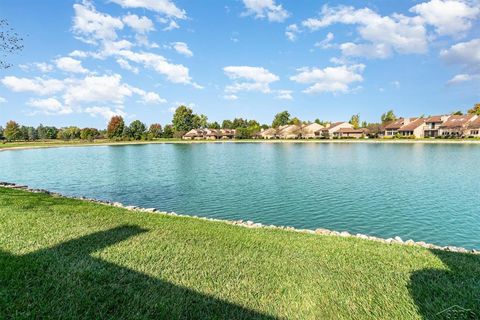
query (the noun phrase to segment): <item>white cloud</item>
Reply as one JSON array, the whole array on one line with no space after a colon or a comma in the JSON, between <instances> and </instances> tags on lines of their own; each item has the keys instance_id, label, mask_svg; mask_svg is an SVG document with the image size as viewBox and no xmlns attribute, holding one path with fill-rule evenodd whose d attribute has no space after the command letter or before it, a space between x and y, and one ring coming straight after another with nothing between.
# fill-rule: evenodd
<instances>
[{"instance_id":1,"label":"white cloud","mask_svg":"<svg viewBox=\"0 0 480 320\"><path fill-rule=\"evenodd\" d=\"M8 100L2 97L0 97L0 103L6 103L7 101Z\"/></svg>"},{"instance_id":2,"label":"white cloud","mask_svg":"<svg viewBox=\"0 0 480 320\"><path fill-rule=\"evenodd\" d=\"M480 79L480 75L461 74L458 74L456 75L448 81L448 84L455 84L472 81L478 79Z\"/></svg>"},{"instance_id":3,"label":"white cloud","mask_svg":"<svg viewBox=\"0 0 480 320\"><path fill-rule=\"evenodd\" d=\"M238 96L233 94L228 94L230 95L225 95L222 97L226 100L237 100L238 98Z\"/></svg>"},{"instance_id":4,"label":"white cloud","mask_svg":"<svg viewBox=\"0 0 480 320\"><path fill-rule=\"evenodd\" d=\"M186 43L182 42L175 42L171 44L174 50L180 54L184 55L188 57L192 57L193 56L193 52L191 51Z\"/></svg>"},{"instance_id":5,"label":"white cloud","mask_svg":"<svg viewBox=\"0 0 480 320\"><path fill-rule=\"evenodd\" d=\"M101 107L96 106L92 107L84 108L84 112L94 117L99 116L100 116L106 119L106 120L110 120L113 116L117 116L118 115L124 117L126 117L127 114L120 108L113 109L106 107Z\"/></svg>"},{"instance_id":6,"label":"white cloud","mask_svg":"<svg viewBox=\"0 0 480 320\"><path fill-rule=\"evenodd\" d=\"M290 16L290 13L283 8L281 4L277 5L274 0L242 0L247 10L244 15L254 15L255 18L262 19L266 18L272 22L282 22Z\"/></svg>"},{"instance_id":7,"label":"white cloud","mask_svg":"<svg viewBox=\"0 0 480 320\"><path fill-rule=\"evenodd\" d=\"M29 71L32 69L36 69L41 72L44 73L48 73L53 71L55 67L50 64L43 62L34 62L36 63L22 64L18 66L24 71Z\"/></svg>"},{"instance_id":8,"label":"white cloud","mask_svg":"<svg viewBox=\"0 0 480 320\"><path fill-rule=\"evenodd\" d=\"M164 31L170 31L176 29L180 28L179 27L178 23L176 21L172 20L171 19L168 23L168 26L162 29Z\"/></svg>"},{"instance_id":9,"label":"white cloud","mask_svg":"<svg viewBox=\"0 0 480 320\"><path fill-rule=\"evenodd\" d=\"M1 81L6 87L15 92L32 92L41 95L47 95L57 93L65 89L64 82L56 79L46 79L38 77L34 78L20 78L13 76L7 76L1 79Z\"/></svg>"},{"instance_id":10,"label":"white cloud","mask_svg":"<svg viewBox=\"0 0 480 320\"><path fill-rule=\"evenodd\" d=\"M44 99L30 99L26 104L33 107L42 113L49 115L60 115L69 114L73 112L72 107L62 105L62 103L55 98L48 98Z\"/></svg>"},{"instance_id":11,"label":"white cloud","mask_svg":"<svg viewBox=\"0 0 480 320\"><path fill-rule=\"evenodd\" d=\"M132 91L137 94L141 96L142 98L141 102L147 104L157 104L166 103L167 101L159 96L157 93L153 92L147 92L141 89L133 87L131 87Z\"/></svg>"},{"instance_id":12,"label":"white cloud","mask_svg":"<svg viewBox=\"0 0 480 320\"><path fill-rule=\"evenodd\" d=\"M95 43L99 40L114 40L118 38L116 31L118 29L123 29L124 25L121 19L96 11L96 10L92 4L88 2L84 2L83 4L75 4L73 5L75 13L73 20L73 32L78 35L81 40L88 43Z\"/></svg>"},{"instance_id":13,"label":"white cloud","mask_svg":"<svg viewBox=\"0 0 480 320\"><path fill-rule=\"evenodd\" d=\"M356 55L361 53L365 53L365 45L370 45L370 48L378 49L382 47L382 54L378 57L385 57L385 53L390 52L393 50L399 53L426 53L428 45L426 34L426 30L421 19L417 17L409 17L398 14L394 14L390 16L382 16L368 8L358 9L343 6L331 8L325 5L322 9L320 18L311 18L302 22L302 25L312 30L317 30L338 23L353 25L358 25L358 31L361 38L368 42L360 47L355 47L356 50L346 50L345 54L352 53ZM350 44L350 49L354 48Z\"/></svg>"},{"instance_id":14,"label":"white cloud","mask_svg":"<svg viewBox=\"0 0 480 320\"><path fill-rule=\"evenodd\" d=\"M122 69L128 70L136 74L140 73L139 72L139 69L130 65L130 64L127 60L123 59L119 58L121 59L117 59L116 61Z\"/></svg>"},{"instance_id":15,"label":"white cloud","mask_svg":"<svg viewBox=\"0 0 480 320\"><path fill-rule=\"evenodd\" d=\"M294 41L297 39L297 34L300 33L300 30L297 24L290 24L286 29L285 34L288 39L289 40L293 42Z\"/></svg>"},{"instance_id":16,"label":"white cloud","mask_svg":"<svg viewBox=\"0 0 480 320\"><path fill-rule=\"evenodd\" d=\"M232 94L243 91L256 91L266 93L271 93L270 84L271 83L279 80L279 77L266 69L262 67L240 66L228 66L223 68L224 72L230 79L235 80L240 80L240 82L235 82L231 85L228 85L225 89L225 93Z\"/></svg>"},{"instance_id":17,"label":"white cloud","mask_svg":"<svg viewBox=\"0 0 480 320\"><path fill-rule=\"evenodd\" d=\"M171 0L110 0L113 2L125 8L141 8L153 11L171 17L179 19L186 19L186 12L182 9L178 8Z\"/></svg>"},{"instance_id":18,"label":"white cloud","mask_svg":"<svg viewBox=\"0 0 480 320\"><path fill-rule=\"evenodd\" d=\"M327 49L332 47L331 41L334 39L334 35L332 32L328 32L326 36L322 41L315 43L315 46L323 49Z\"/></svg>"},{"instance_id":19,"label":"white cloud","mask_svg":"<svg viewBox=\"0 0 480 320\"><path fill-rule=\"evenodd\" d=\"M435 31L440 35L449 35L454 36L461 35L467 31L472 27L472 22L479 16L480 12L479 3L471 6L467 1L449 0L431 0L431 1L418 4L411 8L410 11L419 15L426 23L435 27Z\"/></svg>"},{"instance_id":20,"label":"white cloud","mask_svg":"<svg viewBox=\"0 0 480 320\"><path fill-rule=\"evenodd\" d=\"M290 90L277 90L277 97L278 99L287 100L293 100L292 91Z\"/></svg>"},{"instance_id":21,"label":"white cloud","mask_svg":"<svg viewBox=\"0 0 480 320\"><path fill-rule=\"evenodd\" d=\"M154 26L152 21L147 17L143 16L144 17L140 17L134 14L130 14L128 15L123 17L122 20L124 23L133 29L137 32L141 34L144 34L154 30Z\"/></svg>"},{"instance_id":22,"label":"white cloud","mask_svg":"<svg viewBox=\"0 0 480 320\"><path fill-rule=\"evenodd\" d=\"M327 67L323 69L306 67L298 70L299 72L297 75L290 77L291 80L300 83L310 84L312 85L303 91L306 93L318 93L327 92L338 93L336 92L346 93L351 91L350 85L356 82L362 82L363 78L361 74L365 67L363 64L357 64L355 65L346 65L335 67Z\"/></svg>"},{"instance_id":23,"label":"white cloud","mask_svg":"<svg viewBox=\"0 0 480 320\"><path fill-rule=\"evenodd\" d=\"M350 57L357 57L376 58L383 59L388 58L391 54L391 47L382 43L374 44L357 44L350 42L342 43L339 47L342 52L343 56Z\"/></svg>"},{"instance_id":24,"label":"white cloud","mask_svg":"<svg viewBox=\"0 0 480 320\"><path fill-rule=\"evenodd\" d=\"M88 71L87 69L82 66L81 61L74 59L70 57L62 57L56 60L55 61L56 65L58 69L68 72L77 73L87 73Z\"/></svg>"},{"instance_id":25,"label":"white cloud","mask_svg":"<svg viewBox=\"0 0 480 320\"><path fill-rule=\"evenodd\" d=\"M442 50L440 53L441 58L444 59L447 63L460 65L465 72L456 75L447 82L450 84L456 84L480 79L480 37L479 39L475 39L465 42L461 42L454 45L447 49Z\"/></svg>"}]
</instances>

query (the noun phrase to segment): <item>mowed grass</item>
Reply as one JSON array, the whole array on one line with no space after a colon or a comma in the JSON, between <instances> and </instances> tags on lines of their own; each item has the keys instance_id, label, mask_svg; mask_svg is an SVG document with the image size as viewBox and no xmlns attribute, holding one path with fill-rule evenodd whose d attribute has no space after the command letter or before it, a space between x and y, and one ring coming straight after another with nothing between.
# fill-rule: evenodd
<instances>
[{"instance_id":1,"label":"mowed grass","mask_svg":"<svg viewBox=\"0 0 480 320\"><path fill-rule=\"evenodd\" d=\"M477 319L480 315L480 257L474 255L432 251L423 248L384 244L359 239L306 234L270 229L251 229L197 219L136 212L82 201L4 188L0 188L0 319L60 318L65 319L98 319L102 318L143 319L417 319L449 319L456 315L458 319Z\"/></svg>"}]
</instances>

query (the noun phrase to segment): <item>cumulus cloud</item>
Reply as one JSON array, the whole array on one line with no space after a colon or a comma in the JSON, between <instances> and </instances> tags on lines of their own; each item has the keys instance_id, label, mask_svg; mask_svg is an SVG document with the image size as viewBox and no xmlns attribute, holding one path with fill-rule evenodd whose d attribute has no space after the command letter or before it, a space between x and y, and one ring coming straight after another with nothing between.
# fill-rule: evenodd
<instances>
[{"instance_id":1,"label":"cumulus cloud","mask_svg":"<svg viewBox=\"0 0 480 320\"><path fill-rule=\"evenodd\" d=\"M127 60L123 59L119 58L121 59L117 59L116 61L122 69L128 70L136 74L137 74L139 73L139 69L131 65Z\"/></svg>"},{"instance_id":2,"label":"cumulus cloud","mask_svg":"<svg viewBox=\"0 0 480 320\"><path fill-rule=\"evenodd\" d=\"M7 76L1 79L2 84L11 90L15 92L31 92L40 95L45 95L54 94L64 90L65 87L64 82L56 79L47 79L38 77L34 78L21 78L14 76Z\"/></svg>"},{"instance_id":3,"label":"cumulus cloud","mask_svg":"<svg viewBox=\"0 0 480 320\"><path fill-rule=\"evenodd\" d=\"M225 90L227 93L232 94L242 91L257 91L265 93L271 93L270 84L271 83L279 80L279 77L266 69L262 67L242 66L228 66L223 68L226 75L233 80L237 80L233 84L226 87Z\"/></svg>"},{"instance_id":4,"label":"cumulus cloud","mask_svg":"<svg viewBox=\"0 0 480 320\"><path fill-rule=\"evenodd\" d=\"M454 36L461 35L467 31L472 27L472 22L479 16L480 12L479 3L474 4L470 4L466 1L450 0L431 0L431 1L418 4L411 8L410 11L417 14L428 24L434 26L436 32L440 35L447 35Z\"/></svg>"},{"instance_id":5,"label":"cumulus cloud","mask_svg":"<svg viewBox=\"0 0 480 320\"><path fill-rule=\"evenodd\" d=\"M292 91L290 90L277 90L277 97L278 99L287 100L293 100Z\"/></svg>"},{"instance_id":6,"label":"cumulus cloud","mask_svg":"<svg viewBox=\"0 0 480 320\"><path fill-rule=\"evenodd\" d=\"M246 10L245 15L252 15L256 18L261 19L267 19L272 22L282 22L290 16L290 13L283 8L281 4L276 4L275 0L243 0Z\"/></svg>"},{"instance_id":7,"label":"cumulus cloud","mask_svg":"<svg viewBox=\"0 0 480 320\"><path fill-rule=\"evenodd\" d=\"M74 59L70 57L61 57L55 61L57 68L64 71L74 73L87 73L88 71L87 69L82 66L81 61Z\"/></svg>"},{"instance_id":8,"label":"cumulus cloud","mask_svg":"<svg viewBox=\"0 0 480 320\"><path fill-rule=\"evenodd\" d=\"M6 103L7 101L8 100L2 97L0 97L0 105L2 103Z\"/></svg>"},{"instance_id":9,"label":"cumulus cloud","mask_svg":"<svg viewBox=\"0 0 480 320\"><path fill-rule=\"evenodd\" d=\"M100 116L108 120L115 116L120 115L118 116L126 117L126 112L119 107L114 109L107 107L103 107L96 106L92 107L88 107L83 110L86 113L94 117Z\"/></svg>"},{"instance_id":10,"label":"cumulus cloud","mask_svg":"<svg viewBox=\"0 0 480 320\"><path fill-rule=\"evenodd\" d=\"M111 2L115 3L125 8L140 8L156 12L164 15L170 17L180 19L186 19L186 12L182 9L178 8L173 1L169 0L111 0Z\"/></svg>"},{"instance_id":11,"label":"cumulus cloud","mask_svg":"<svg viewBox=\"0 0 480 320\"><path fill-rule=\"evenodd\" d=\"M322 93L326 92L337 93L346 93L351 91L351 85L357 82L362 82L363 78L361 74L366 67L362 64L356 64L354 65L345 65L334 67L327 67L323 69L317 68L309 68L307 67L298 69L299 73L297 75L290 77L291 80L303 84L309 84L310 86L302 92L309 93Z\"/></svg>"},{"instance_id":12,"label":"cumulus cloud","mask_svg":"<svg viewBox=\"0 0 480 320\"><path fill-rule=\"evenodd\" d=\"M154 26L152 21L147 17L143 16L144 17L140 17L134 14L130 14L128 15L123 17L122 20L123 22L137 32L141 34L144 34L154 30Z\"/></svg>"},{"instance_id":13,"label":"cumulus cloud","mask_svg":"<svg viewBox=\"0 0 480 320\"><path fill-rule=\"evenodd\" d=\"M233 94L226 94L228 95L224 95L223 98L226 100L237 100L238 98L238 96Z\"/></svg>"},{"instance_id":14,"label":"cumulus cloud","mask_svg":"<svg viewBox=\"0 0 480 320\"><path fill-rule=\"evenodd\" d=\"M171 44L173 49L178 53L188 57L192 57L193 56L193 52L189 49L188 45L184 42L175 42Z\"/></svg>"},{"instance_id":15,"label":"cumulus cloud","mask_svg":"<svg viewBox=\"0 0 480 320\"><path fill-rule=\"evenodd\" d=\"M332 32L328 32L326 36L323 40L316 43L315 44L316 47L319 47L323 49L327 49L332 47L331 40L332 42L334 38L334 34Z\"/></svg>"},{"instance_id":16,"label":"cumulus cloud","mask_svg":"<svg viewBox=\"0 0 480 320\"><path fill-rule=\"evenodd\" d=\"M292 42L296 40L297 38L297 34L300 33L300 30L297 24L290 24L286 29L285 34L288 40L292 41Z\"/></svg>"},{"instance_id":17,"label":"cumulus cloud","mask_svg":"<svg viewBox=\"0 0 480 320\"><path fill-rule=\"evenodd\" d=\"M38 112L49 115L60 115L69 114L73 112L72 107L63 105L62 103L55 98L48 98L44 99L30 99L26 104L33 107L38 111L33 113L35 114Z\"/></svg>"},{"instance_id":18,"label":"cumulus cloud","mask_svg":"<svg viewBox=\"0 0 480 320\"><path fill-rule=\"evenodd\" d=\"M454 45L447 49L442 50L440 53L441 58L448 63L459 65L465 72L454 76L449 82L451 84L455 84L480 79L480 37L479 39L475 39L465 42L461 42Z\"/></svg>"},{"instance_id":19,"label":"cumulus cloud","mask_svg":"<svg viewBox=\"0 0 480 320\"><path fill-rule=\"evenodd\" d=\"M22 64L18 66L24 71L29 71L33 69L35 69L43 73L48 73L53 71L54 70L54 66L50 64L43 62L33 62L35 63Z\"/></svg>"}]
</instances>

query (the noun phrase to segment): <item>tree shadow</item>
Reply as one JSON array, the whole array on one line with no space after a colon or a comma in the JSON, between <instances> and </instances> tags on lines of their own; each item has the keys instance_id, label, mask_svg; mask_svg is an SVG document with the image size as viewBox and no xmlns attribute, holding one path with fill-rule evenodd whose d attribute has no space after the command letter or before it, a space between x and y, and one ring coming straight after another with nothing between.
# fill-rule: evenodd
<instances>
[{"instance_id":1,"label":"tree shadow","mask_svg":"<svg viewBox=\"0 0 480 320\"><path fill-rule=\"evenodd\" d=\"M92 253L147 231L135 226L122 226L105 231L98 232L65 242L50 248L19 256L0 251L0 318L82 318L86 319L113 318L125 319L138 318L173 319L274 319L274 317L204 294L191 290L91 256Z\"/></svg>"},{"instance_id":2,"label":"tree shadow","mask_svg":"<svg viewBox=\"0 0 480 320\"><path fill-rule=\"evenodd\" d=\"M424 269L413 273L410 278L409 290L416 304L419 311L424 319L480 319L480 255L475 255L450 252L439 250L431 250L450 270L434 269Z\"/></svg>"}]
</instances>

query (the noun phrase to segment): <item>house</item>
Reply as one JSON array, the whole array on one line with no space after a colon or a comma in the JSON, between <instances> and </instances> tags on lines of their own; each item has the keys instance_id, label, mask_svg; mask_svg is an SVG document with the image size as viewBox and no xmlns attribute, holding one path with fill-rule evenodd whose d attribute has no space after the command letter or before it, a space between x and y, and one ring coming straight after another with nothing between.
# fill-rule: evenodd
<instances>
[{"instance_id":1,"label":"house","mask_svg":"<svg viewBox=\"0 0 480 320\"><path fill-rule=\"evenodd\" d=\"M448 118L448 120L439 127L439 134L444 137L462 137L468 134L467 128L472 122L478 118L478 116L469 114L470 115L453 115Z\"/></svg>"},{"instance_id":2,"label":"house","mask_svg":"<svg viewBox=\"0 0 480 320\"><path fill-rule=\"evenodd\" d=\"M274 128L269 128L267 129L263 129L255 135L257 138L270 139L276 139L277 137L277 130Z\"/></svg>"},{"instance_id":3,"label":"house","mask_svg":"<svg viewBox=\"0 0 480 320\"><path fill-rule=\"evenodd\" d=\"M465 135L469 137L480 137L480 117L477 117L477 118L469 123L467 128L467 132Z\"/></svg>"},{"instance_id":4,"label":"house","mask_svg":"<svg viewBox=\"0 0 480 320\"><path fill-rule=\"evenodd\" d=\"M205 129L204 132L204 138L210 140L215 140L219 138L220 138L220 134L219 130L213 129Z\"/></svg>"},{"instance_id":5,"label":"house","mask_svg":"<svg viewBox=\"0 0 480 320\"><path fill-rule=\"evenodd\" d=\"M384 127L384 136L387 137L392 137L397 135L399 129L413 121L414 121L418 118L400 118L388 124Z\"/></svg>"},{"instance_id":6,"label":"house","mask_svg":"<svg viewBox=\"0 0 480 320\"><path fill-rule=\"evenodd\" d=\"M316 137L315 132L324 128L324 126L317 123L313 123L306 125L301 128L301 137L305 139L309 139L314 138Z\"/></svg>"},{"instance_id":7,"label":"house","mask_svg":"<svg viewBox=\"0 0 480 320\"><path fill-rule=\"evenodd\" d=\"M409 122L398 129L397 132L400 136L408 137L412 137L423 138L424 134L425 118L421 117L419 118L412 118Z\"/></svg>"},{"instance_id":8,"label":"house","mask_svg":"<svg viewBox=\"0 0 480 320\"><path fill-rule=\"evenodd\" d=\"M204 137L204 131L201 129L192 129L182 136L182 139L187 140L196 140L203 139Z\"/></svg>"},{"instance_id":9,"label":"house","mask_svg":"<svg viewBox=\"0 0 480 320\"><path fill-rule=\"evenodd\" d=\"M357 129L351 128L340 128L340 129L333 133L333 137L340 138L355 138L357 139L366 137L368 133L368 129L362 128Z\"/></svg>"},{"instance_id":10,"label":"house","mask_svg":"<svg viewBox=\"0 0 480 320\"><path fill-rule=\"evenodd\" d=\"M235 129L220 129L222 130L217 130L218 134L218 138L221 139L232 139L235 137L236 131Z\"/></svg>"},{"instance_id":11,"label":"house","mask_svg":"<svg viewBox=\"0 0 480 320\"><path fill-rule=\"evenodd\" d=\"M332 138L334 137L334 133L343 128L346 128L353 129L353 125L347 122L335 122L326 127L319 130L315 132L316 137L325 138Z\"/></svg>"},{"instance_id":12,"label":"house","mask_svg":"<svg viewBox=\"0 0 480 320\"><path fill-rule=\"evenodd\" d=\"M281 126L278 131L277 136L282 139L297 139L301 137L301 127L297 125L284 125L286 126Z\"/></svg>"},{"instance_id":13,"label":"house","mask_svg":"<svg viewBox=\"0 0 480 320\"><path fill-rule=\"evenodd\" d=\"M439 130L441 125L449 119L450 115L443 115L439 116L433 116L426 118L425 122L424 131L424 137L428 138L429 137L435 137L439 136Z\"/></svg>"}]
</instances>

